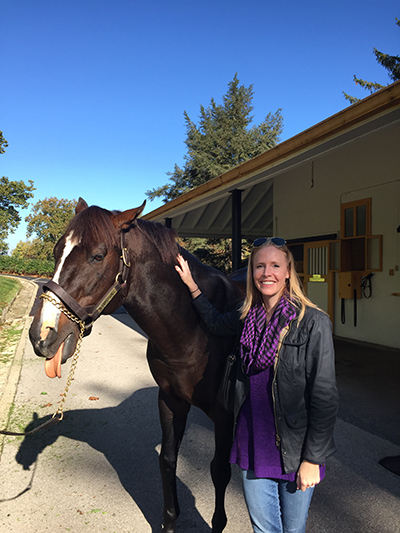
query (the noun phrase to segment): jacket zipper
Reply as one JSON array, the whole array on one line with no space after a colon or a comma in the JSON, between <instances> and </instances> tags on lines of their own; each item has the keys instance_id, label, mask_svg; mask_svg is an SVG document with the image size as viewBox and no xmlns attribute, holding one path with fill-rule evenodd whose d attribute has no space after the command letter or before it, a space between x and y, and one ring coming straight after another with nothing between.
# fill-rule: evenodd
<instances>
[{"instance_id":1,"label":"jacket zipper","mask_svg":"<svg viewBox=\"0 0 400 533\"><path fill-rule=\"evenodd\" d=\"M277 422L276 409L276 402L275 391L277 370L279 362L279 355L282 348L283 343L285 339L289 333L292 325L293 319L289 325L288 329L283 337L277 350L276 358L276 362L274 370L274 374L272 388L272 395L274 415L274 419L276 434L276 448L280 448L281 439L279 434Z\"/></svg>"}]
</instances>

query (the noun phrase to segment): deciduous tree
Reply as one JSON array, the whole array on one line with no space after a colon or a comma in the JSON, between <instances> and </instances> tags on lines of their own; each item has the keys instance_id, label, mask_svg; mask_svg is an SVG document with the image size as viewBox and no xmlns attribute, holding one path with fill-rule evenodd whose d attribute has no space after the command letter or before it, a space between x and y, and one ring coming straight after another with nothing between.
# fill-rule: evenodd
<instances>
[{"instance_id":1,"label":"deciduous tree","mask_svg":"<svg viewBox=\"0 0 400 533\"><path fill-rule=\"evenodd\" d=\"M0 178L0 249L2 254L7 253L8 249L7 238L10 233L14 233L20 222L21 218L18 209L23 209L28 207L28 200L33 197L33 192L35 189L33 185L33 181L29 180L29 186L23 181L11 181L6 177Z\"/></svg>"},{"instance_id":2,"label":"deciduous tree","mask_svg":"<svg viewBox=\"0 0 400 533\"><path fill-rule=\"evenodd\" d=\"M41 259L52 259L54 246L58 240L64 233L69 221L74 215L74 210L77 204L77 200L58 199L54 197L50 197L39 201L32 206L32 213L25 218L27 225L27 237L35 236L40 243L40 246L35 239L33 245L38 251L37 257Z\"/></svg>"}]
</instances>

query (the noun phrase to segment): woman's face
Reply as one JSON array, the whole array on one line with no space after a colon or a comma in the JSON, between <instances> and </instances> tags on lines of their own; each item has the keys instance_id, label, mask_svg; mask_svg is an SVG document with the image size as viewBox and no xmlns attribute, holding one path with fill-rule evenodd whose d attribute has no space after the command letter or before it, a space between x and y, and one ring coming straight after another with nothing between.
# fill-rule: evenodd
<instances>
[{"instance_id":1,"label":"woman's face","mask_svg":"<svg viewBox=\"0 0 400 533\"><path fill-rule=\"evenodd\" d=\"M253 278L255 286L260 292L265 303L270 308L278 302L285 287L285 282L289 277L289 270L286 257L284 253L273 245L268 245L260 248L253 256Z\"/></svg>"}]
</instances>

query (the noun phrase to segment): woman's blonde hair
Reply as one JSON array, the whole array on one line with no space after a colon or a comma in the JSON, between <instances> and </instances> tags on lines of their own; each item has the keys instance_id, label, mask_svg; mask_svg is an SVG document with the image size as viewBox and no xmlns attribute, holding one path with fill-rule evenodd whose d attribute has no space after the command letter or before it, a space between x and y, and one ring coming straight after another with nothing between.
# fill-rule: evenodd
<instances>
[{"instance_id":1,"label":"woman's blonde hair","mask_svg":"<svg viewBox=\"0 0 400 533\"><path fill-rule=\"evenodd\" d=\"M261 296L259 291L255 285L253 277L253 263L255 254L263 248L268 246L272 246L279 250L285 255L289 272L289 277L286 281L285 290L290 301L299 309L298 325L303 317L307 306L311 307L318 308L315 304L310 301L304 293L301 282L295 268L294 259L292 254L286 245L278 246L268 240L264 244L258 247L253 247L250 254L248 262L246 296L241 309L241 319L243 320L249 312L251 307L261 300Z\"/></svg>"}]
</instances>

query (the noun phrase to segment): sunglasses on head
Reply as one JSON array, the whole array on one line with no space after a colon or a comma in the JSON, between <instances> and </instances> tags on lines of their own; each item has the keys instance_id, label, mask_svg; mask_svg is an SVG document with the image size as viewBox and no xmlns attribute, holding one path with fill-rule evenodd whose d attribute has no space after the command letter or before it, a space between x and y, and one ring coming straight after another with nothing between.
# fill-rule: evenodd
<instances>
[{"instance_id":1,"label":"sunglasses on head","mask_svg":"<svg viewBox=\"0 0 400 533\"><path fill-rule=\"evenodd\" d=\"M260 237L262 238L257 238L253 243L253 248L255 247L259 247L267 243L271 243L279 247L284 246L286 243L285 239L278 237L270 237L268 238L264 237Z\"/></svg>"}]
</instances>

